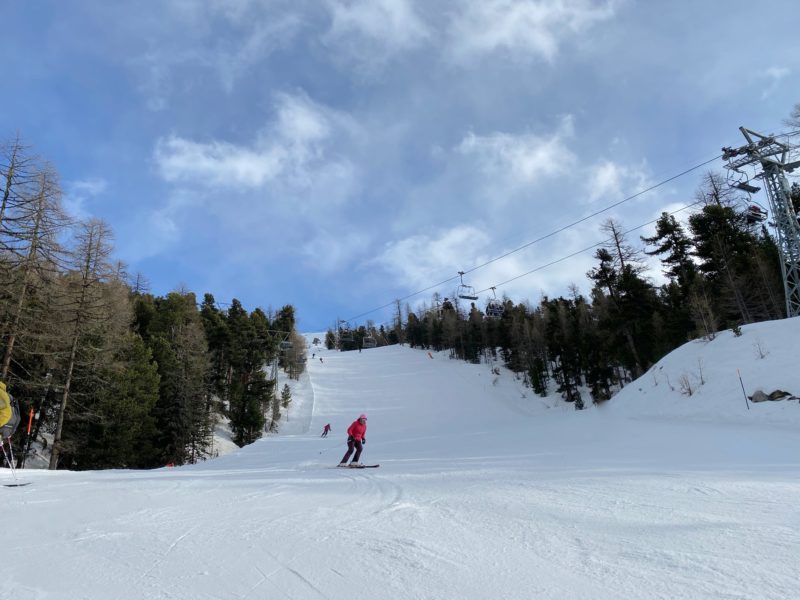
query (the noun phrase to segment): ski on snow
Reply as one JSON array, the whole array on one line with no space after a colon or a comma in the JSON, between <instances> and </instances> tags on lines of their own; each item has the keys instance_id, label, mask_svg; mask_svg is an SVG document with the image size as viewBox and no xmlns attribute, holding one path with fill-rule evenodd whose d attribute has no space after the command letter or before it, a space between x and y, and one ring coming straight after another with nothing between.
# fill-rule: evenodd
<instances>
[{"instance_id":1,"label":"ski on snow","mask_svg":"<svg viewBox=\"0 0 800 600\"><path fill-rule=\"evenodd\" d=\"M31 484L33 482L20 482L22 483L3 484L3 487L23 487Z\"/></svg>"},{"instance_id":2,"label":"ski on snow","mask_svg":"<svg viewBox=\"0 0 800 600\"><path fill-rule=\"evenodd\" d=\"M381 466L378 464L375 464L371 465L356 465L338 466L333 468L341 468L358 469L373 468L377 468Z\"/></svg>"}]
</instances>

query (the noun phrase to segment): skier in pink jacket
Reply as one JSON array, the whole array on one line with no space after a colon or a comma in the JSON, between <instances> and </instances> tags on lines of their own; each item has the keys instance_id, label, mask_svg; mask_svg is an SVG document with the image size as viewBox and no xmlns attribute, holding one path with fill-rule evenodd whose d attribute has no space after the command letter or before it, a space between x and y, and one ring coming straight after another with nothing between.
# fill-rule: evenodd
<instances>
[{"instance_id":1,"label":"skier in pink jacket","mask_svg":"<svg viewBox=\"0 0 800 600\"><path fill-rule=\"evenodd\" d=\"M347 430L348 437L347 439L348 449L338 466L343 467L348 466L347 462L355 449L355 454L349 466L359 466L359 461L363 446L366 442L365 437L367 426L367 415L361 414L356 421L351 424Z\"/></svg>"}]
</instances>

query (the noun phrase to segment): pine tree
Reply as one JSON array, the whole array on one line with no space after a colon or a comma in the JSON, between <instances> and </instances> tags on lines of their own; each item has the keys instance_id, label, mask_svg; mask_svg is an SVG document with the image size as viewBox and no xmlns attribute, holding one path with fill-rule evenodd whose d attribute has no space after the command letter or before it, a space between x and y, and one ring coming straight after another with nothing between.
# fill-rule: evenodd
<instances>
[{"instance_id":1,"label":"pine tree","mask_svg":"<svg viewBox=\"0 0 800 600\"><path fill-rule=\"evenodd\" d=\"M158 400L159 380L157 365L153 362L151 353L139 336L129 333L114 342L119 346L113 353L111 362L102 366L99 375L103 383L90 390L85 388L81 398L83 418L71 418L68 422L69 433L66 437L72 441L70 455L72 468L92 469L138 467L142 468L152 466L153 449L152 442L155 432L155 422L152 415L152 410Z\"/></svg>"},{"instance_id":2,"label":"pine tree","mask_svg":"<svg viewBox=\"0 0 800 600\"><path fill-rule=\"evenodd\" d=\"M755 239L745 228L743 217L730 207L723 204L712 203L704 207L701 212L690 216L690 225L694 238L695 255L701 260L699 269L708 282L712 296L715 300L715 311L721 315L725 324L748 323L755 321L756 302L753 297L753 285L748 272L752 270L751 257L757 246Z\"/></svg>"},{"instance_id":3,"label":"pine tree","mask_svg":"<svg viewBox=\"0 0 800 600\"><path fill-rule=\"evenodd\" d=\"M336 338L332 329L328 329L325 336L325 345L326 349L331 350L335 349L336 345Z\"/></svg>"},{"instance_id":4,"label":"pine tree","mask_svg":"<svg viewBox=\"0 0 800 600\"><path fill-rule=\"evenodd\" d=\"M14 260L13 277L6 277L6 290L12 290L13 301L9 307L9 317L5 324L5 349L0 378L7 379L15 346L19 336L29 330L35 321L52 321L52 311L42 311L44 304L35 301L45 294L52 293L58 274L57 269L63 255L58 239L67 223L60 206L61 193L55 172L49 167L37 172L31 190L32 196L24 200L24 192L18 199L13 213L15 222L16 234L20 237L15 243L15 252L20 254L19 260Z\"/></svg>"},{"instance_id":5,"label":"pine tree","mask_svg":"<svg viewBox=\"0 0 800 600\"><path fill-rule=\"evenodd\" d=\"M692 242L674 216L667 213L663 213L656 223L656 232L654 236L641 238L644 243L656 247L645 253L651 256L662 256L661 260L664 267L664 275L677 283L682 290L687 291L694 281L697 273L696 267L692 259Z\"/></svg>"},{"instance_id":6,"label":"pine tree","mask_svg":"<svg viewBox=\"0 0 800 600\"><path fill-rule=\"evenodd\" d=\"M284 384L281 393L281 404L282 408L287 409L292 399L291 391L288 384Z\"/></svg>"},{"instance_id":7,"label":"pine tree","mask_svg":"<svg viewBox=\"0 0 800 600\"><path fill-rule=\"evenodd\" d=\"M600 305L600 327L606 330L609 339L619 341L611 346L616 349L618 359L637 377L643 372L645 363L639 347L647 343L646 324L652 313L655 297L652 287L639 276L637 268L633 263L627 263L620 272L614 265L615 260L611 253L604 248L599 248L595 255L601 264L587 274L595 282L594 297L594 306Z\"/></svg>"},{"instance_id":8,"label":"pine tree","mask_svg":"<svg viewBox=\"0 0 800 600\"><path fill-rule=\"evenodd\" d=\"M208 348L194 293L172 292L164 298L156 298L154 304L155 312L148 326L148 338L160 377L159 398L153 410L157 430L154 446L158 451L157 464L184 464L202 457L210 443L210 434L212 429L208 380L209 367Z\"/></svg>"},{"instance_id":9,"label":"pine tree","mask_svg":"<svg viewBox=\"0 0 800 600\"><path fill-rule=\"evenodd\" d=\"M110 241L111 234L107 224L97 219L84 222L76 237L78 241L73 257L75 271L65 278L66 285L63 310L65 321L65 329L68 334L63 389L54 435L49 468L53 470L58 467L62 443L62 431L76 366L83 361L81 354L84 347L93 348L87 341L91 338L92 330L103 321L108 320L113 312L103 294L103 284L111 278L113 273L109 260L111 250Z\"/></svg>"}]
</instances>

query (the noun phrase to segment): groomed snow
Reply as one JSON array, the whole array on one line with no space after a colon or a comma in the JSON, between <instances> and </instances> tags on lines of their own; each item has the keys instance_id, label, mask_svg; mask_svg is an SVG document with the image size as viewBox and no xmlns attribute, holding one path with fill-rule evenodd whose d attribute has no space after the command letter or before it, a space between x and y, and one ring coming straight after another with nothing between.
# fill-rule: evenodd
<instances>
[{"instance_id":1,"label":"groomed snow","mask_svg":"<svg viewBox=\"0 0 800 600\"><path fill-rule=\"evenodd\" d=\"M539 599L702 598L783 599L800 597L800 442L797 401L746 406L735 370L739 368L750 389L800 391L795 359L800 319L749 326L740 339L725 333L711 343L696 342L679 349L604 406L578 413L555 398L536 398L506 371L495 377L486 365L473 365L399 346L344 353L309 348L318 355L293 390L293 403L281 434L204 464L152 471L66 472L26 471L19 476L33 484L23 488L0 488L7 516L0 598L31 599L397 599ZM345 428L362 411L370 416L364 462L380 462L380 469L359 471L332 468L344 452ZM702 357L705 383L690 397L680 394L676 378L695 369ZM770 352L762 359L752 355L757 338ZM334 430L328 439L318 437L328 421Z\"/></svg>"}]
</instances>

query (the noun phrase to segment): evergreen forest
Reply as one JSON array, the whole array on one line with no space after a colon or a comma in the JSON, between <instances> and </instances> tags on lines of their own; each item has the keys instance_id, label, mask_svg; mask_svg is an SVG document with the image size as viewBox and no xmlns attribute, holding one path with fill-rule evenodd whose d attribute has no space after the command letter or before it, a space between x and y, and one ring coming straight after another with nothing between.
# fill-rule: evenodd
<instances>
[{"instance_id":1,"label":"evergreen forest","mask_svg":"<svg viewBox=\"0 0 800 600\"><path fill-rule=\"evenodd\" d=\"M257 308L248 312L236 298L223 310L209 293L200 302L193 292L181 288L164 296L151 295L145 275L128 273L126 266L112 257L113 231L101 219L76 220L64 210L58 174L53 166L40 159L18 137L3 145L0 160L0 306L2 371L0 376L17 402L22 421L13 439L16 464L22 467L36 445L43 445L52 469L148 468L191 463L214 455L212 431L220 419L228 420L234 442L242 446L275 429L288 399L275 388L278 367L297 378L304 368L303 341L296 333L294 307L288 305L275 312Z\"/></svg>"}]
</instances>

